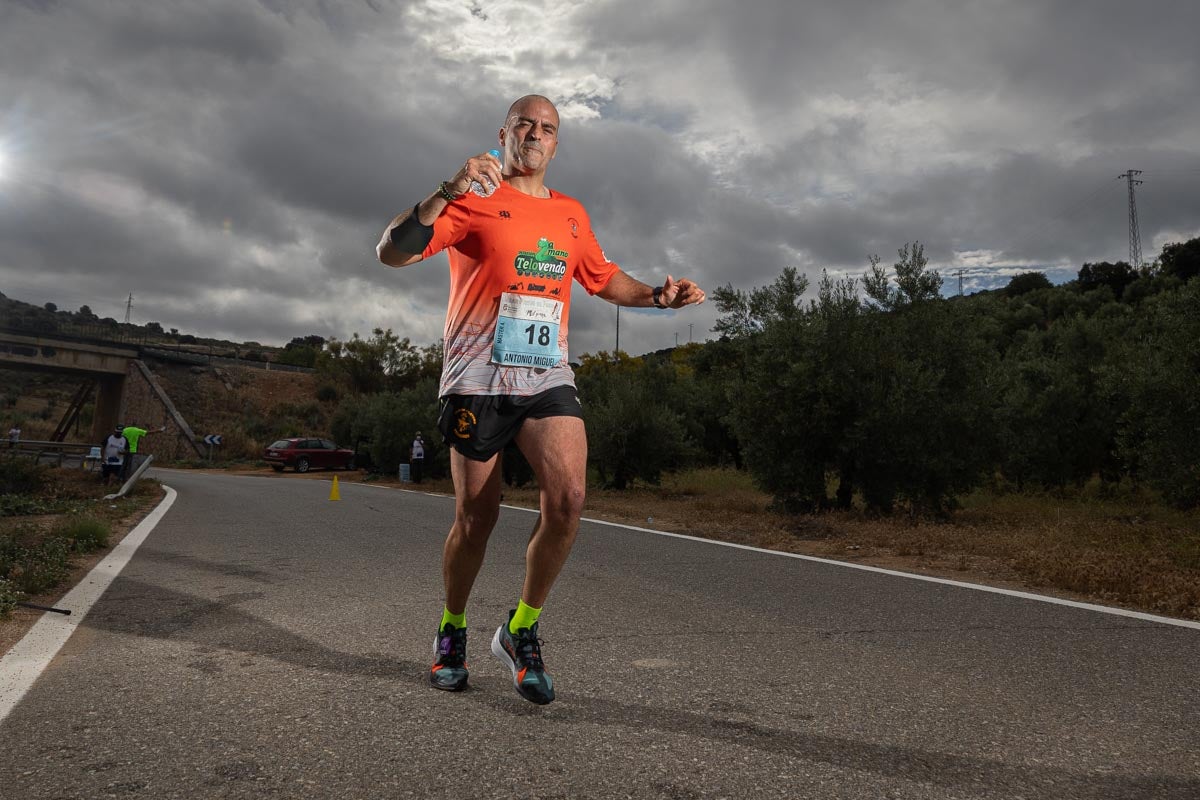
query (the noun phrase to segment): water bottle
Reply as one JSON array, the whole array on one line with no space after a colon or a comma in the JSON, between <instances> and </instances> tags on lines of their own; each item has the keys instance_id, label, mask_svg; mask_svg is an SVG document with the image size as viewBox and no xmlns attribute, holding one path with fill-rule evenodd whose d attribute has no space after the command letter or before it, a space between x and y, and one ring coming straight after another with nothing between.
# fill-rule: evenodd
<instances>
[{"instance_id":1,"label":"water bottle","mask_svg":"<svg viewBox=\"0 0 1200 800\"><path fill-rule=\"evenodd\" d=\"M485 198L491 196L497 187L492 185L490 181L484 175L484 181L471 181L470 191L479 196ZM502 152L497 149L492 149L487 152L499 160Z\"/></svg>"}]
</instances>

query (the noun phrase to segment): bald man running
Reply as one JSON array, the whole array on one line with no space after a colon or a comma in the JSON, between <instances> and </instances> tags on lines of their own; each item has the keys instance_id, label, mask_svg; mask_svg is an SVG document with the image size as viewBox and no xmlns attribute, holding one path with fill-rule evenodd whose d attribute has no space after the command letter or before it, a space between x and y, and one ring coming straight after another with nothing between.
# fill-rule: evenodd
<instances>
[{"instance_id":1,"label":"bald man running","mask_svg":"<svg viewBox=\"0 0 1200 800\"><path fill-rule=\"evenodd\" d=\"M510 668L517 693L533 703L546 704L555 698L553 682L543 663L537 629L540 613L573 545L585 499L587 440L568 355L567 337L572 278L589 292L619 306L677 308L705 301L705 292L691 280L667 278L656 288L630 277L607 258L595 239L586 210L578 201L545 186L546 170L557 152L560 120L553 102L537 94L513 102L497 135L504 163L487 153L471 157L439 189L391 221L376 250L380 261L394 267L406 267L447 249L451 276L438 426L449 447L457 510L443 552L444 610L435 641L430 680L433 687L453 691L466 687L466 605L499 512L502 450L513 439L534 469L540 490L540 513L526 550L526 569L518 603L492 638L491 651ZM469 191L473 181L496 189L488 198Z\"/></svg>"}]
</instances>

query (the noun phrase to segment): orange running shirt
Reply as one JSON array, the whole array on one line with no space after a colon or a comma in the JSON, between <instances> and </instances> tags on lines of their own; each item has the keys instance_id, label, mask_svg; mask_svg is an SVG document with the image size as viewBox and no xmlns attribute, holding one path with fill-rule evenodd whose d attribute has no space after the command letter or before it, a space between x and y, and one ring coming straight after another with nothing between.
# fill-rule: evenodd
<instances>
[{"instance_id":1,"label":"orange running shirt","mask_svg":"<svg viewBox=\"0 0 1200 800\"><path fill-rule=\"evenodd\" d=\"M533 198L503 183L488 199L469 193L449 204L435 222L433 238L422 253L425 258L448 248L451 284L444 334L444 364L439 395L533 395L562 385L574 385L574 375L568 363L567 333L572 279L578 281L590 295L602 290L619 268L604 255L596 240L584 207L577 200L552 190L549 198ZM561 301L561 317L555 316L561 360L553 367L502 365L491 361L503 294L532 296L540 309Z\"/></svg>"}]
</instances>

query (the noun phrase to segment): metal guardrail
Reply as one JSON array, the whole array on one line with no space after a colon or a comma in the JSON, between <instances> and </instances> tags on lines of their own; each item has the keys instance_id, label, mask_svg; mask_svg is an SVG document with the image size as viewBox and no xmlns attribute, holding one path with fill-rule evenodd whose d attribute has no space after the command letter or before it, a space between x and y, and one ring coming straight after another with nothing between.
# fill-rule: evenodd
<instances>
[{"instance_id":1,"label":"metal guardrail","mask_svg":"<svg viewBox=\"0 0 1200 800\"><path fill-rule=\"evenodd\" d=\"M273 362L255 361L244 359L232 359L221 357L212 357L212 363L225 366L248 368L270 371L281 371L313 374L318 371L314 368L283 364Z\"/></svg>"},{"instance_id":2,"label":"metal guardrail","mask_svg":"<svg viewBox=\"0 0 1200 800\"><path fill-rule=\"evenodd\" d=\"M14 448L6 448L1 452L14 454L18 457L30 457L37 463L53 464L60 468L64 467L93 469L100 464L101 450L99 446L81 443L22 441ZM154 455L146 455L139 463L134 472L124 483L116 494L105 495L105 500L123 496L130 490L149 468L154 459ZM27 444L31 447L21 447Z\"/></svg>"},{"instance_id":3,"label":"metal guardrail","mask_svg":"<svg viewBox=\"0 0 1200 800\"><path fill-rule=\"evenodd\" d=\"M128 345L136 347L140 353L150 357L200 365L211 364L275 371L310 373L317 371L312 368L255 359L237 357L239 352L238 346L222 346L219 351L227 355L218 355L216 345L186 345L176 342L161 341L144 331L127 332L100 324L80 325L57 323L57 327L32 325L13 324L11 319L0 324L0 331L18 335L55 338L89 344L105 344ZM240 348L251 353L255 348ZM227 356L232 352L234 357Z\"/></svg>"},{"instance_id":4,"label":"metal guardrail","mask_svg":"<svg viewBox=\"0 0 1200 800\"><path fill-rule=\"evenodd\" d=\"M101 324L75 324L57 323L49 325L23 324L21 320L9 318L0 325L0 331L17 335L52 338L58 338L89 343L104 343L134 345L146 344L147 334L142 331L122 331L119 326L115 328Z\"/></svg>"},{"instance_id":5,"label":"metal guardrail","mask_svg":"<svg viewBox=\"0 0 1200 800\"><path fill-rule=\"evenodd\" d=\"M304 373L316 373L315 368L280 363L275 361L265 361L250 359L236 358L174 347L156 343L141 347L143 356L156 359L196 365L213 365L257 369L269 371L280 371Z\"/></svg>"},{"instance_id":6,"label":"metal guardrail","mask_svg":"<svg viewBox=\"0 0 1200 800\"><path fill-rule=\"evenodd\" d=\"M37 463L53 464L59 467L70 466L87 467L89 459L99 459L99 447L90 443L20 440L15 447L6 441L0 444L0 453L20 458L27 457Z\"/></svg>"}]
</instances>

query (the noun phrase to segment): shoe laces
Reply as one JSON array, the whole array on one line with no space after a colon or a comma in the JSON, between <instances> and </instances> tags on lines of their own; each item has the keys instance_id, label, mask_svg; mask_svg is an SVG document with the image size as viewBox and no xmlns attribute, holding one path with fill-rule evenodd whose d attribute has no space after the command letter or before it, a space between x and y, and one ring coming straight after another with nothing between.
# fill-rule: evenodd
<instances>
[{"instance_id":1,"label":"shoe laces","mask_svg":"<svg viewBox=\"0 0 1200 800\"><path fill-rule=\"evenodd\" d=\"M535 670L542 671L544 667L539 647L545 642L531 629L521 629L514 637L516 650L524 665Z\"/></svg>"}]
</instances>

